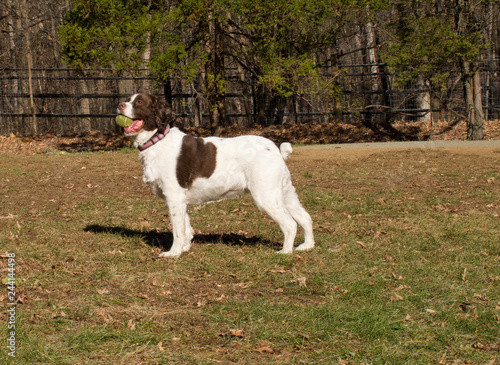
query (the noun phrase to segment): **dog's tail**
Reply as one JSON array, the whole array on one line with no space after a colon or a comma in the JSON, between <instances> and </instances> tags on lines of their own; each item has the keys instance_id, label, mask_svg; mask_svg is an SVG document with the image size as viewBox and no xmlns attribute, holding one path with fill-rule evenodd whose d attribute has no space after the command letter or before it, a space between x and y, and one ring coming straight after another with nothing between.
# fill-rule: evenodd
<instances>
[{"instance_id":1,"label":"dog's tail","mask_svg":"<svg viewBox=\"0 0 500 365\"><path fill-rule=\"evenodd\" d=\"M283 159L286 160L289 158L292 153L292 147L290 143L286 142L280 145L280 151Z\"/></svg>"}]
</instances>

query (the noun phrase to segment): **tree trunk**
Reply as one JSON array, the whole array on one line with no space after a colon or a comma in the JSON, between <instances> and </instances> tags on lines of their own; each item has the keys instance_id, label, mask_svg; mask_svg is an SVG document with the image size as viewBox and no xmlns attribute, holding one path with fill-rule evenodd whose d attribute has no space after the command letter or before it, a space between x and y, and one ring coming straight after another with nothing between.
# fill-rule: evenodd
<instances>
[{"instance_id":1,"label":"tree trunk","mask_svg":"<svg viewBox=\"0 0 500 365\"><path fill-rule=\"evenodd\" d=\"M480 74L478 68L467 61L463 61L463 68L464 92L467 126L467 136L469 140L480 140L484 139L484 115L482 106L482 102L480 78Z\"/></svg>"},{"instance_id":2,"label":"tree trunk","mask_svg":"<svg viewBox=\"0 0 500 365\"><path fill-rule=\"evenodd\" d=\"M208 60L205 66L206 73L205 78L206 93L209 106L210 124L211 134L220 135L223 129L226 125L225 96L225 74L223 48L223 33L222 24L216 19L214 19L214 15L210 11L208 21L208 40L206 43L206 50L208 54Z\"/></svg>"},{"instance_id":3,"label":"tree trunk","mask_svg":"<svg viewBox=\"0 0 500 365\"><path fill-rule=\"evenodd\" d=\"M423 110L419 114L418 121L426 123L431 122L431 96L429 91L430 87L429 81L421 77L419 77L417 85L420 90L423 90L418 92L416 99L418 109ZM428 110L430 111L423 111Z\"/></svg>"},{"instance_id":4,"label":"tree trunk","mask_svg":"<svg viewBox=\"0 0 500 365\"><path fill-rule=\"evenodd\" d=\"M80 118L80 131L87 133L91 131L91 120L89 116L90 112L91 112L89 94L87 82L86 80L81 80L80 83L81 96L80 99L80 115L88 115Z\"/></svg>"},{"instance_id":5,"label":"tree trunk","mask_svg":"<svg viewBox=\"0 0 500 365\"><path fill-rule=\"evenodd\" d=\"M28 13L28 6L26 0L22 0L20 4L20 8L21 14L23 30L25 40L27 69L28 69L28 78L29 100L31 119L31 132L34 136L38 134L38 126L36 118L36 108L34 103L33 94L32 69L32 64L33 60L31 46L30 33L30 29Z\"/></svg>"},{"instance_id":6,"label":"tree trunk","mask_svg":"<svg viewBox=\"0 0 500 365\"><path fill-rule=\"evenodd\" d=\"M379 69L375 50L376 44L376 39L374 26L371 22L367 22L365 29L366 52L365 54L366 62L368 66L367 68L368 74L370 74L368 87L371 92L370 97L369 104L374 112L375 113L368 118L376 124L382 124L385 120L385 112L381 113L383 104L383 94L379 92L382 90L381 85L381 80L379 75Z\"/></svg>"},{"instance_id":7,"label":"tree trunk","mask_svg":"<svg viewBox=\"0 0 500 365\"><path fill-rule=\"evenodd\" d=\"M202 93L203 85L204 73L200 72L195 79L192 84L193 92L195 99L193 103L192 110L194 116L193 121L195 127L199 127L203 125L203 106L204 102L203 101L203 91Z\"/></svg>"},{"instance_id":8,"label":"tree trunk","mask_svg":"<svg viewBox=\"0 0 500 365\"><path fill-rule=\"evenodd\" d=\"M462 77L464 84L464 94L466 114L467 124L467 134L469 140L479 140L484 139L484 117L481 92L480 75L478 65L463 57L462 64ZM459 34L466 34L473 23L472 15L474 11L474 2L470 0L456 0L456 27Z\"/></svg>"},{"instance_id":9,"label":"tree trunk","mask_svg":"<svg viewBox=\"0 0 500 365\"><path fill-rule=\"evenodd\" d=\"M165 82L164 87L164 92L166 101L173 107L173 93L171 80L170 78Z\"/></svg>"},{"instance_id":10,"label":"tree trunk","mask_svg":"<svg viewBox=\"0 0 500 365\"><path fill-rule=\"evenodd\" d=\"M377 132L388 133L395 135L400 133L394 128L390 122L390 118L391 114L387 112L388 103L384 94L384 82L378 62L376 50L377 42L375 26L371 22L367 22L365 29L365 61L368 66L367 71L370 76L367 80L366 89L371 91L368 102L369 106L363 122L367 127Z\"/></svg>"}]
</instances>

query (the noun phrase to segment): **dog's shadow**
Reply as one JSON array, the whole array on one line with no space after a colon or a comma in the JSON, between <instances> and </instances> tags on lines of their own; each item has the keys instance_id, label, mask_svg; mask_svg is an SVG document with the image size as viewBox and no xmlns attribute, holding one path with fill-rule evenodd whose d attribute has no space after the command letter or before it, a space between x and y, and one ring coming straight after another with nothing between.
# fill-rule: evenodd
<instances>
[{"instance_id":1,"label":"dog's shadow","mask_svg":"<svg viewBox=\"0 0 500 365\"><path fill-rule=\"evenodd\" d=\"M173 244L173 234L170 232L161 232L157 230L144 231L131 229L115 226L105 226L97 224L89 225L84 228L84 232L91 232L97 234L107 234L120 235L124 237L139 237L147 244L152 247L157 247L164 251L169 251ZM261 245L273 247L278 247L278 244L267 240L265 240L258 236L253 236L249 237L234 233L227 234L196 234L193 238L193 243L210 244L217 244L221 243L230 246Z\"/></svg>"}]
</instances>

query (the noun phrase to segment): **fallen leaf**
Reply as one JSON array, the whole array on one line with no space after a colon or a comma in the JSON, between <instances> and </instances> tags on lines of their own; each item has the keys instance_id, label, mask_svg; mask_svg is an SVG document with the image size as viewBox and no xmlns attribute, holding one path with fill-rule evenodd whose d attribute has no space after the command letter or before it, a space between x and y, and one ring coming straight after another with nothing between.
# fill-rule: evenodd
<instances>
[{"instance_id":1,"label":"fallen leaf","mask_svg":"<svg viewBox=\"0 0 500 365\"><path fill-rule=\"evenodd\" d=\"M134 331L136 329L136 325L134 319L129 319L127 323L127 328L132 331Z\"/></svg>"},{"instance_id":2,"label":"fallen leaf","mask_svg":"<svg viewBox=\"0 0 500 365\"><path fill-rule=\"evenodd\" d=\"M14 214L10 213L6 216L1 216L0 219L16 219L19 217L16 215L12 215ZM4 256L7 257L9 256ZM4 257L3 255L2 257Z\"/></svg>"},{"instance_id":3,"label":"fallen leaf","mask_svg":"<svg viewBox=\"0 0 500 365\"><path fill-rule=\"evenodd\" d=\"M403 276L401 275L397 275L396 273L392 272L391 271L391 275L394 280L403 280Z\"/></svg>"},{"instance_id":4,"label":"fallen leaf","mask_svg":"<svg viewBox=\"0 0 500 365\"><path fill-rule=\"evenodd\" d=\"M109 323L113 321L113 319L112 317L105 308L100 308L97 312L98 315L102 317L105 323Z\"/></svg>"},{"instance_id":5,"label":"fallen leaf","mask_svg":"<svg viewBox=\"0 0 500 365\"><path fill-rule=\"evenodd\" d=\"M274 350L271 348L272 344L266 341L261 341L255 346L257 347L253 350L261 353L274 353Z\"/></svg>"},{"instance_id":6,"label":"fallen leaf","mask_svg":"<svg viewBox=\"0 0 500 365\"><path fill-rule=\"evenodd\" d=\"M274 353L274 350L271 348L267 346L261 346L263 347L259 347L255 349L256 352L263 353L270 353L270 354Z\"/></svg>"},{"instance_id":7,"label":"fallen leaf","mask_svg":"<svg viewBox=\"0 0 500 365\"><path fill-rule=\"evenodd\" d=\"M299 285L299 287L303 288L307 287L306 282L307 278L305 277L302 277L295 279L290 282L292 282L298 285Z\"/></svg>"},{"instance_id":8,"label":"fallen leaf","mask_svg":"<svg viewBox=\"0 0 500 365\"><path fill-rule=\"evenodd\" d=\"M202 300L198 300L196 306L197 304L198 309L199 308L206 306L208 304L206 300L204 299L200 299Z\"/></svg>"},{"instance_id":9,"label":"fallen leaf","mask_svg":"<svg viewBox=\"0 0 500 365\"><path fill-rule=\"evenodd\" d=\"M396 294L396 295L391 296L391 297L390 301L393 302L397 302L402 301L405 299L401 296Z\"/></svg>"},{"instance_id":10,"label":"fallen leaf","mask_svg":"<svg viewBox=\"0 0 500 365\"><path fill-rule=\"evenodd\" d=\"M406 289L411 289L411 286L405 285L400 285L399 287L394 290L396 291L400 291Z\"/></svg>"},{"instance_id":11,"label":"fallen leaf","mask_svg":"<svg viewBox=\"0 0 500 365\"><path fill-rule=\"evenodd\" d=\"M486 295L482 294L474 294L473 297L480 300L484 301L488 300L487 299Z\"/></svg>"},{"instance_id":12,"label":"fallen leaf","mask_svg":"<svg viewBox=\"0 0 500 365\"><path fill-rule=\"evenodd\" d=\"M310 338L310 336L306 334L299 334L301 337L307 340L311 339Z\"/></svg>"},{"instance_id":13,"label":"fallen leaf","mask_svg":"<svg viewBox=\"0 0 500 365\"><path fill-rule=\"evenodd\" d=\"M244 338L245 337L245 333L243 330L239 329L231 329L226 333L222 335L225 336L231 336L240 338Z\"/></svg>"},{"instance_id":14,"label":"fallen leaf","mask_svg":"<svg viewBox=\"0 0 500 365\"><path fill-rule=\"evenodd\" d=\"M221 302L226 299L227 299L227 296L224 294L223 294L218 298L216 300L217 302Z\"/></svg>"},{"instance_id":15,"label":"fallen leaf","mask_svg":"<svg viewBox=\"0 0 500 365\"><path fill-rule=\"evenodd\" d=\"M234 286L242 289L245 289L249 287L249 283L248 282L244 283L246 282L242 282L240 283L234 284Z\"/></svg>"},{"instance_id":16,"label":"fallen leaf","mask_svg":"<svg viewBox=\"0 0 500 365\"><path fill-rule=\"evenodd\" d=\"M278 267L280 268L268 270L272 273L285 273L288 271L286 270L282 267Z\"/></svg>"}]
</instances>

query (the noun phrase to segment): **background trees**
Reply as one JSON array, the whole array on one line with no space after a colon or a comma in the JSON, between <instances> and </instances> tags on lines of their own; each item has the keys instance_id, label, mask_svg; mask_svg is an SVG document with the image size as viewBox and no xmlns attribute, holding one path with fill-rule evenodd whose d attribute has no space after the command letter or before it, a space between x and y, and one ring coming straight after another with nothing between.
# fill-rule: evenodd
<instances>
[{"instance_id":1,"label":"background trees","mask_svg":"<svg viewBox=\"0 0 500 365\"><path fill-rule=\"evenodd\" d=\"M393 100L390 91L416 84L419 92L414 101L422 112L417 116L423 123L432 119L432 108L446 106L446 98L455 84L463 83L463 111L457 110L457 115L467 120L470 139L481 139L485 116L482 108L492 95L490 89L481 89L481 62L484 58L497 59L499 44L498 2L493 0L365 0L361 1L329 0L59 0L27 6L25 2L7 0L0 5L0 28L4 35L0 40L0 68L58 68L64 65L84 70L106 67L124 75L140 67L147 68L171 102L173 85L180 85L194 96L190 108L195 111L194 125L203 125L203 113L209 114L208 125L215 134L230 122L235 109L245 111L250 117L240 123L247 125L293 123L305 105L309 105L331 120L355 116L371 127L389 130L393 121L389 111L402 107ZM32 131L36 133L36 115L40 108L34 100L26 99L21 112L33 114ZM349 73L356 75L372 75L346 85L338 79ZM351 89L349 106L342 96L347 86ZM242 95L240 102L227 101L227 95ZM82 94L89 93L88 87L81 83ZM82 99L82 111L89 108Z\"/></svg>"},{"instance_id":2,"label":"background trees","mask_svg":"<svg viewBox=\"0 0 500 365\"><path fill-rule=\"evenodd\" d=\"M457 76L453 71L459 71L464 84L464 96L465 112L468 125L468 139L482 139L484 135L484 119L480 81L479 63L482 52L488 47L486 34L491 34L493 25L492 21L493 11L492 2L488 1L460 0L449 1L435 0L429 0L418 2L411 0L399 0L396 4L397 13L388 23L388 29L393 29L395 37L388 41L382 58L394 71L398 72L400 81L417 80L424 86L430 90L442 90L452 78Z\"/></svg>"}]
</instances>

